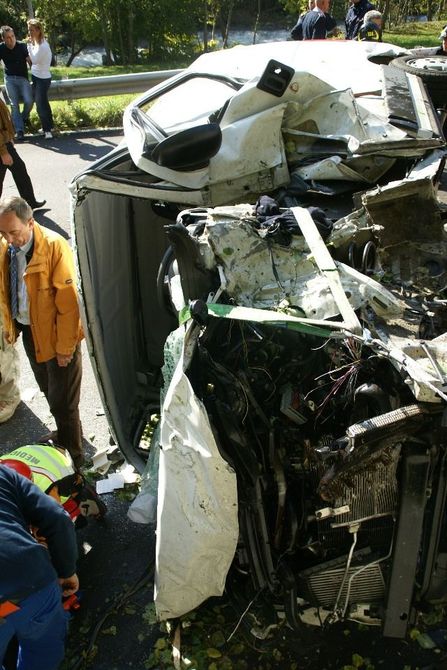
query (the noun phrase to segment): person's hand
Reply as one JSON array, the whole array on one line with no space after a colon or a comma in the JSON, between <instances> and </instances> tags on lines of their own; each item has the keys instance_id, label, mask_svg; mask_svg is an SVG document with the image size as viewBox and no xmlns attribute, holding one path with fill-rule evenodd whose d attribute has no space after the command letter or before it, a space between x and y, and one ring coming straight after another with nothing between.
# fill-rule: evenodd
<instances>
[{"instance_id":1,"label":"person's hand","mask_svg":"<svg viewBox=\"0 0 447 670\"><path fill-rule=\"evenodd\" d=\"M73 357L73 354L65 355L56 353L57 360L58 366L61 367L67 367L71 361Z\"/></svg>"},{"instance_id":2,"label":"person's hand","mask_svg":"<svg viewBox=\"0 0 447 670\"><path fill-rule=\"evenodd\" d=\"M4 153L6 154L1 154L1 158L3 165L7 166L11 166L13 164L13 160L9 152Z\"/></svg>"},{"instance_id":3,"label":"person's hand","mask_svg":"<svg viewBox=\"0 0 447 670\"><path fill-rule=\"evenodd\" d=\"M79 580L76 573L71 576L66 578L59 578L59 584L61 585L62 591L64 596L69 596L75 593L79 590Z\"/></svg>"}]
</instances>

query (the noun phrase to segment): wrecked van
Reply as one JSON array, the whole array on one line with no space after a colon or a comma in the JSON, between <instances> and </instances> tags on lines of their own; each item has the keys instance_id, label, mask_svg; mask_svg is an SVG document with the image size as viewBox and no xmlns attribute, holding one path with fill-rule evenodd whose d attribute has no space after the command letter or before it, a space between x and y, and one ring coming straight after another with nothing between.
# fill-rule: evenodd
<instances>
[{"instance_id":1,"label":"wrecked van","mask_svg":"<svg viewBox=\"0 0 447 670\"><path fill-rule=\"evenodd\" d=\"M293 629L350 619L382 627L385 636L404 637L420 602L441 602L446 596L447 549L445 545L447 352L446 251L445 210L437 198L437 186L445 163L445 142L436 105L422 78L392 62L406 55L394 45L331 41L291 42L241 47L202 56L182 73L142 95L124 111L125 142L72 181L73 229L84 321L89 351L113 437L126 457L156 488L156 608L161 619L179 616L227 588L235 593L255 635L262 637L284 617ZM149 447L142 437L153 414L161 418Z\"/></svg>"}]
</instances>

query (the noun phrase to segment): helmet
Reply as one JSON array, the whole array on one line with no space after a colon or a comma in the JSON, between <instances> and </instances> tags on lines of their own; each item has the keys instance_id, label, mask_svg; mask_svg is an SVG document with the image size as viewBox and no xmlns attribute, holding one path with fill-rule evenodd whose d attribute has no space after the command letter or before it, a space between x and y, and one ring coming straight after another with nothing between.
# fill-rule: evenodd
<instances>
[{"instance_id":1,"label":"helmet","mask_svg":"<svg viewBox=\"0 0 447 670\"><path fill-rule=\"evenodd\" d=\"M33 481L33 475L31 470L27 464L15 459L6 458L4 459L0 459L0 464L8 467L16 471L16 472L32 481Z\"/></svg>"}]
</instances>

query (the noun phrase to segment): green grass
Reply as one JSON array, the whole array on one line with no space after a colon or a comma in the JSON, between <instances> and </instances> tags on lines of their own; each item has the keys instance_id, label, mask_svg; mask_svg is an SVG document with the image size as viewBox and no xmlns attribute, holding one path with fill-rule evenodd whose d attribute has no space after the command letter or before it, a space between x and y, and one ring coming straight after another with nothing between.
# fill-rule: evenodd
<instances>
[{"instance_id":1,"label":"green grass","mask_svg":"<svg viewBox=\"0 0 447 670\"><path fill-rule=\"evenodd\" d=\"M117 65L107 66L83 67L73 67L57 66L52 68L52 75L54 80L81 78L88 78L102 76L111 76L123 74L185 68L193 59L182 58L177 59L173 59L168 62L150 62L129 66L121 66Z\"/></svg>"},{"instance_id":2,"label":"green grass","mask_svg":"<svg viewBox=\"0 0 447 670\"><path fill-rule=\"evenodd\" d=\"M426 22L413 22L401 25L391 29L385 29L383 37L384 41L392 43L405 48L414 48L420 46L428 47L433 46L440 46L439 35L447 20L442 21Z\"/></svg>"},{"instance_id":3,"label":"green grass","mask_svg":"<svg viewBox=\"0 0 447 670\"><path fill-rule=\"evenodd\" d=\"M55 128L60 131L84 129L89 128L101 128L122 127L123 109L136 97L135 93L124 95L106 96L98 98L89 98L71 101L55 101L51 102ZM30 116L30 131L37 132L41 125L35 109L33 109Z\"/></svg>"}]
</instances>

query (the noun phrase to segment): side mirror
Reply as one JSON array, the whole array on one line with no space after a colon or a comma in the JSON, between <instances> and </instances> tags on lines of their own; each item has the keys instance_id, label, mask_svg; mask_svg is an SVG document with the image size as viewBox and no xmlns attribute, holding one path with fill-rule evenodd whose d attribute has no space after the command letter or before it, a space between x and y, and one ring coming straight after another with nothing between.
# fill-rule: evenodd
<instances>
[{"instance_id":1,"label":"side mirror","mask_svg":"<svg viewBox=\"0 0 447 670\"><path fill-rule=\"evenodd\" d=\"M164 139L153 148L150 155L150 159L162 167L180 171L197 170L207 166L211 158L219 151L222 140L222 133L218 123L210 123L186 129Z\"/></svg>"}]
</instances>

